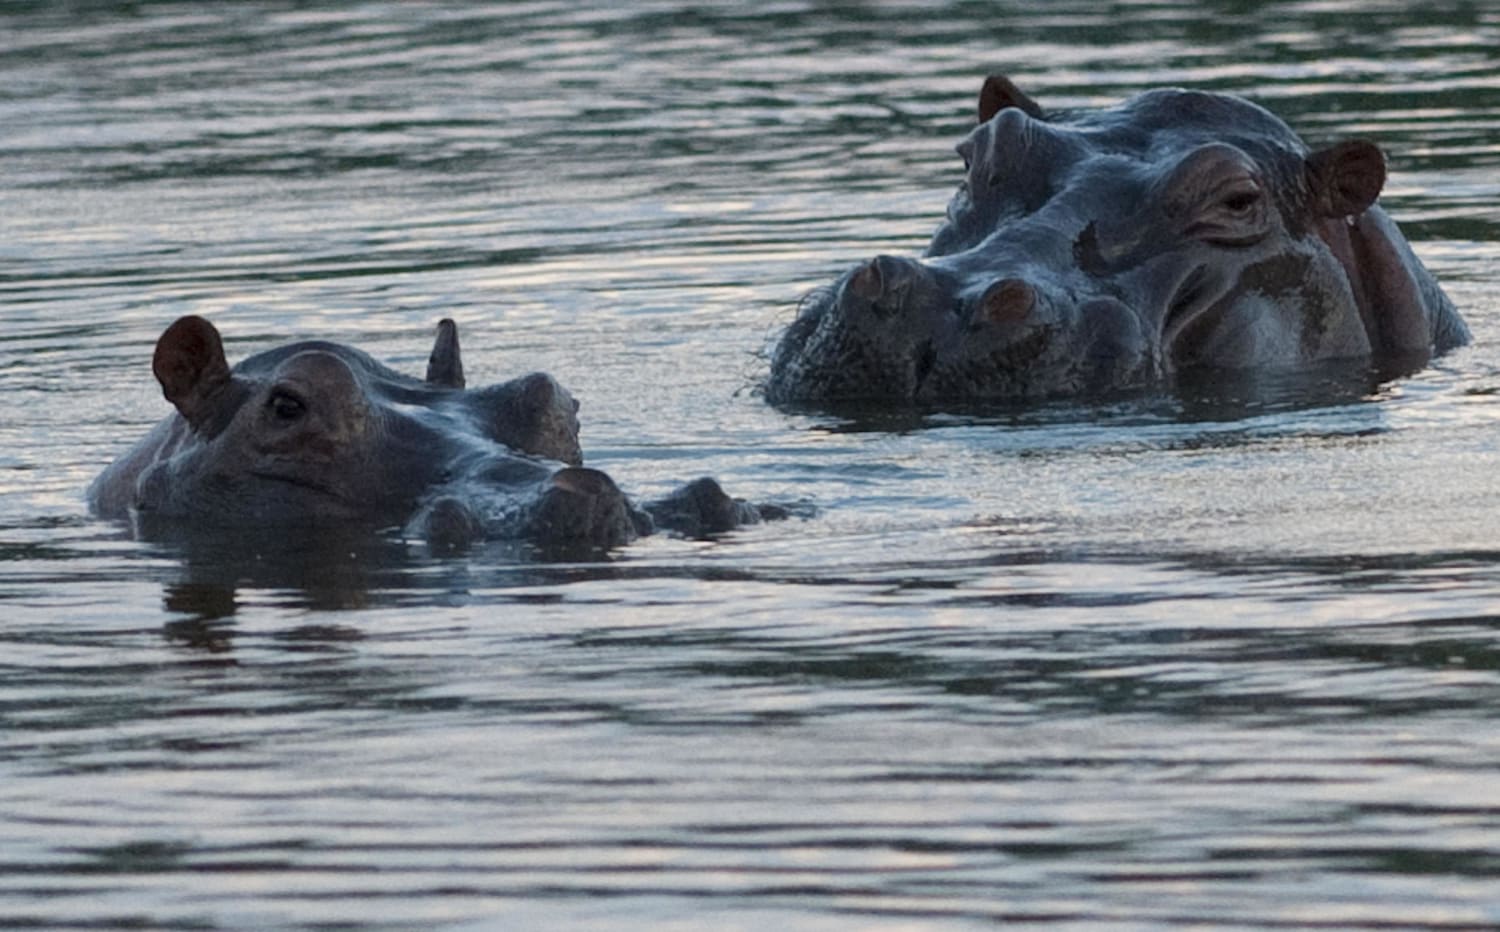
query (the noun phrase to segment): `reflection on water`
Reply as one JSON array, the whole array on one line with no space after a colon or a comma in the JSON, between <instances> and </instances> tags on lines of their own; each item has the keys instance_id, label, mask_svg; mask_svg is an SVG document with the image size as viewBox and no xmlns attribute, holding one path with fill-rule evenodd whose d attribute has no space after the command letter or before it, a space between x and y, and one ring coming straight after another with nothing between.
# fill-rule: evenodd
<instances>
[{"instance_id":1,"label":"reflection on water","mask_svg":"<svg viewBox=\"0 0 1500 932\"><path fill-rule=\"evenodd\" d=\"M1363 360L1335 360L1305 369L1231 372L1186 372L1170 387L1132 390L1080 399L967 402L945 402L937 406L851 400L839 400L808 405L789 403L779 407L785 412L823 420L822 428L838 432L905 432L945 426L980 424L1020 431L1060 427L1081 422L1096 426L1111 423L1133 428L1163 427L1180 431L1191 444L1219 424L1241 426L1259 419L1287 428L1299 413L1328 419L1332 434L1379 429L1380 408L1363 406L1389 396L1388 384L1413 372L1376 367Z\"/></svg>"},{"instance_id":2,"label":"reflection on water","mask_svg":"<svg viewBox=\"0 0 1500 932\"><path fill-rule=\"evenodd\" d=\"M1169 926L1487 928L1500 924L1495 705L1500 676L1496 317L1500 17L1482 5L1157 3L1006 6L952 3L378 5L13 4L0 9L0 423L0 922L16 928L838 927L1010 923L1108 929ZM756 395L768 338L809 290L871 254L918 252L943 214L981 75L1000 68L1051 108L1110 102L1144 87L1175 83L1252 94L1320 144L1355 134L1381 141L1392 171L1383 199L1467 316L1477 343L1414 373L1350 367L1183 382L1175 391L1016 408L773 410ZM600 559L491 546L444 556L386 537L141 542L84 514L81 491L96 472L167 411L148 369L156 334L182 312L231 320L233 359L296 337L344 339L405 371L421 371L435 318L457 318L476 383L546 368L581 400L585 456L643 498L707 473L750 500L812 502L816 512L704 542L653 536Z\"/></svg>"}]
</instances>

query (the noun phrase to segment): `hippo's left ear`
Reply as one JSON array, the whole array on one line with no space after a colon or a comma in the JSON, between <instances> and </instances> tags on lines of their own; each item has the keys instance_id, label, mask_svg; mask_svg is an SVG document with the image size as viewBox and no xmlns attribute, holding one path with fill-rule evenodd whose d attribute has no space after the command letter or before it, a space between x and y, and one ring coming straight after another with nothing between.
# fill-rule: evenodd
<instances>
[{"instance_id":1,"label":"hippo's left ear","mask_svg":"<svg viewBox=\"0 0 1500 932\"><path fill-rule=\"evenodd\" d=\"M453 320L446 318L439 322L435 344L429 359L425 380L429 383L437 386L462 389L465 383L456 324Z\"/></svg>"},{"instance_id":2,"label":"hippo's left ear","mask_svg":"<svg viewBox=\"0 0 1500 932\"><path fill-rule=\"evenodd\" d=\"M1045 114L1041 106L1021 90L1008 78L1001 75L990 75L985 80L980 92L978 106L978 122L982 124L988 121L999 112L1009 108L1019 109L1035 119L1045 119Z\"/></svg>"},{"instance_id":3,"label":"hippo's left ear","mask_svg":"<svg viewBox=\"0 0 1500 932\"><path fill-rule=\"evenodd\" d=\"M1377 145L1364 140L1349 140L1311 154L1304 164L1314 212L1322 217L1352 217L1361 214L1375 202L1386 180L1385 158Z\"/></svg>"},{"instance_id":4,"label":"hippo's left ear","mask_svg":"<svg viewBox=\"0 0 1500 932\"><path fill-rule=\"evenodd\" d=\"M164 396L170 401L195 429L201 429L210 418L214 396L231 378L219 332L210 322L198 316L185 316L173 323L158 340L153 357L153 372L162 386Z\"/></svg>"}]
</instances>

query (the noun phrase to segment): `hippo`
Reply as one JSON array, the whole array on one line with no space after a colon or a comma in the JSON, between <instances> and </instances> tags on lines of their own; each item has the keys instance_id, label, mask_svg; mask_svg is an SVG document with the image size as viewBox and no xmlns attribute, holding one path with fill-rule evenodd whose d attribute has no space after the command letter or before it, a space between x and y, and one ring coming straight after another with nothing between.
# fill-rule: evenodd
<instances>
[{"instance_id":1,"label":"hippo","mask_svg":"<svg viewBox=\"0 0 1500 932\"><path fill-rule=\"evenodd\" d=\"M990 76L980 91L977 127L957 146L967 172L922 257L876 256L810 296L773 346L764 394L771 403L1025 401L1170 384L1178 374L1288 369L1359 357L1403 373L1470 339L1465 323L1376 200L1387 178L1383 153L1370 141L1351 139L1312 152L1280 118L1239 96L1179 89L1149 90L1110 108L1051 114L1004 76Z\"/></svg>"},{"instance_id":2,"label":"hippo","mask_svg":"<svg viewBox=\"0 0 1500 932\"><path fill-rule=\"evenodd\" d=\"M664 526L703 536L757 521L773 512L730 497L711 479L699 479L658 503L635 506L606 473L582 466L577 401L546 373L534 373L481 389L466 388L456 324L442 320L423 380L398 373L351 346L321 341L299 341L250 356L230 369L218 328L199 316L186 316L169 325L156 343L152 370L175 410L96 478L86 493L93 513L107 519L131 519L139 535L365 528L393 528L446 550L486 539L513 539L549 546L613 547Z\"/></svg>"}]
</instances>

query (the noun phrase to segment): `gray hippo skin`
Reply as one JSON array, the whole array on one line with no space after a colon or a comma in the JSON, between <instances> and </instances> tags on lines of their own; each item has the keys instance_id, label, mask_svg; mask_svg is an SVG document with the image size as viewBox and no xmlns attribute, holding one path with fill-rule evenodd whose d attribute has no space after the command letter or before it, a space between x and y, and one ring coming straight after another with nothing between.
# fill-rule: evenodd
<instances>
[{"instance_id":1,"label":"gray hippo skin","mask_svg":"<svg viewBox=\"0 0 1500 932\"><path fill-rule=\"evenodd\" d=\"M1228 95L1169 89L1146 92L1110 108L1051 116L1004 77L990 77L979 96L979 124L958 147L968 171L922 259L877 256L808 299L773 351L765 394L774 404L855 399L926 402L940 399L1003 400L1076 395L1160 383L1180 372L1290 368L1330 359L1365 357L1409 371L1470 337L1461 318L1376 201L1387 175L1382 152L1371 142L1353 140L1311 152L1283 122L1256 104Z\"/></svg>"},{"instance_id":2,"label":"gray hippo skin","mask_svg":"<svg viewBox=\"0 0 1500 932\"><path fill-rule=\"evenodd\" d=\"M660 506L663 525L702 535L761 519L761 509L728 497L711 479L698 480L658 504L636 508L604 472L581 467L576 400L547 374L535 373L483 389L465 389L456 326L443 320L424 380L397 373L352 347L326 342L298 342L260 353L229 367L218 330L203 318L189 316L172 323L157 342L152 367L166 397L177 410L97 477L87 492L91 507L101 518L132 519L141 535L359 527L397 529L445 549L489 538L521 539L544 545L616 546L656 527L651 513Z\"/></svg>"}]
</instances>

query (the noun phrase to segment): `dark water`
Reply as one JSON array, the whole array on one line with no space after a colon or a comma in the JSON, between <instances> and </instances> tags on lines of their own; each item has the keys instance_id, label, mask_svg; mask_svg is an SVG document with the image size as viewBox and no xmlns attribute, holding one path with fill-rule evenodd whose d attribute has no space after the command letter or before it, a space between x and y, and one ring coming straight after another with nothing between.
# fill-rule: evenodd
<instances>
[{"instance_id":1,"label":"dark water","mask_svg":"<svg viewBox=\"0 0 1500 932\"><path fill-rule=\"evenodd\" d=\"M769 3L753 4L0 4L0 812L0 928L852 928L1011 924L1079 928L1495 928L1500 912L1500 10L1473 3ZM942 214L981 75L1005 69L1052 107L1104 103L1159 83L1244 92L1273 107L1315 142L1365 134L1386 145L1393 175L1383 199L1466 314L1477 341L1418 375L1380 384L1345 370L1282 384L1025 410L912 414L776 412L754 395L766 341L807 291L868 254L917 251ZM91 476L164 411L147 359L160 329L189 311L217 321L235 358L291 337L342 339L417 371L439 316L461 322L472 383L545 367L582 398L586 455L639 495L709 472L741 496L816 502L818 515L703 542L651 538L595 563L535 564L498 548L441 561L379 540L177 553L88 518L81 493Z\"/></svg>"}]
</instances>

